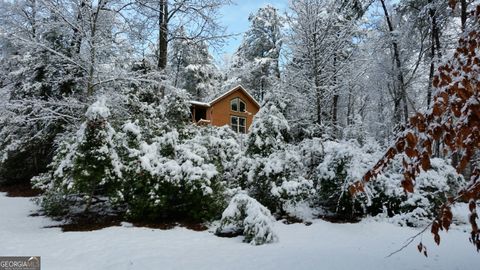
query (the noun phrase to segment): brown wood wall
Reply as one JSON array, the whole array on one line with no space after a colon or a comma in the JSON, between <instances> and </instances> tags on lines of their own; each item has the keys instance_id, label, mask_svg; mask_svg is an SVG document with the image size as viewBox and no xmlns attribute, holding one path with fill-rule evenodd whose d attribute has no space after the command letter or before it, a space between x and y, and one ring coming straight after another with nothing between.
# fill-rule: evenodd
<instances>
[{"instance_id":1,"label":"brown wood wall","mask_svg":"<svg viewBox=\"0 0 480 270\"><path fill-rule=\"evenodd\" d=\"M230 125L230 117L233 116L245 117L247 121L246 125L247 131L254 120L252 119L259 110L259 109L242 91L238 90L233 92L219 101L212 105L207 111L207 120L210 120L212 125L219 126ZM237 97L241 99L245 102L246 106L246 113L232 111L230 107L230 101Z\"/></svg>"}]
</instances>

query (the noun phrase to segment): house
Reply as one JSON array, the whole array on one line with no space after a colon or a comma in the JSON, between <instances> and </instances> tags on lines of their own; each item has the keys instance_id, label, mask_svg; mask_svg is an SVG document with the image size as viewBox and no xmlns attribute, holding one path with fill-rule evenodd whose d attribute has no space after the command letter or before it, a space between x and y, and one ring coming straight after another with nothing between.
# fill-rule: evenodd
<instances>
[{"instance_id":1,"label":"house","mask_svg":"<svg viewBox=\"0 0 480 270\"><path fill-rule=\"evenodd\" d=\"M260 107L259 103L240 85L207 103L203 102L191 101L191 109L192 121L200 125L206 125L221 126L228 125L235 131L241 133L246 133L253 121L255 114L259 111Z\"/></svg>"}]
</instances>

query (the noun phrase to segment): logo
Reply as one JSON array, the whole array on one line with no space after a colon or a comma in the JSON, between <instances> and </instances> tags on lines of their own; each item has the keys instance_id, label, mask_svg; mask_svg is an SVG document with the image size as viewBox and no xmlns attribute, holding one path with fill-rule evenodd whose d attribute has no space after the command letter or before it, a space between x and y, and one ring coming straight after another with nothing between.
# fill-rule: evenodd
<instances>
[{"instance_id":1,"label":"logo","mask_svg":"<svg viewBox=\"0 0 480 270\"><path fill-rule=\"evenodd\" d=\"M0 270L40 270L40 256L22 257L15 256L9 257L1 257L0 255Z\"/></svg>"}]
</instances>

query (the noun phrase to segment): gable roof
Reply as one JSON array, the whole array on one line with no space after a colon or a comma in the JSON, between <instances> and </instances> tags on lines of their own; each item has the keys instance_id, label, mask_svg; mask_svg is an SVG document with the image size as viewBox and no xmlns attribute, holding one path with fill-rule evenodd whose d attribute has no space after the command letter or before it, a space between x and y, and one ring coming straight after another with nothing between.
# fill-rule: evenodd
<instances>
[{"instance_id":1,"label":"gable roof","mask_svg":"<svg viewBox=\"0 0 480 270\"><path fill-rule=\"evenodd\" d=\"M239 85L235 87L226 92L220 96L207 103L195 101L190 101L191 104L196 105L202 106L209 107L223 99L230 95L232 93L237 91L241 91L253 104L259 108L260 108L260 105L256 100L243 86Z\"/></svg>"}]
</instances>

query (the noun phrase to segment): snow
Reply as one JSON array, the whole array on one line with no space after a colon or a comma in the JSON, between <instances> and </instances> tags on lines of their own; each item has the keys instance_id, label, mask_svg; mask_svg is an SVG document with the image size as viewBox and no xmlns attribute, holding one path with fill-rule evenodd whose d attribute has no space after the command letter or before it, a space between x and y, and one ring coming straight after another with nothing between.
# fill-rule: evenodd
<instances>
[{"instance_id":1,"label":"snow","mask_svg":"<svg viewBox=\"0 0 480 270\"><path fill-rule=\"evenodd\" d=\"M96 102L89 106L85 115L89 120L104 119L108 118L110 115L110 111L106 104L106 97L103 96L99 98Z\"/></svg>"},{"instance_id":2,"label":"snow","mask_svg":"<svg viewBox=\"0 0 480 270\"><path fill-rule=\"evenodd\" d=\"M193 105L197 105L201 106L210 107L210 103L195 101L189 101L189 103Z\"/></svg>"},{"instance_id":3,"label":"snow","mask_svg":"<svg viewBox=\"0 0 480 270\"><path fill-rule=\"evenodd\" d=\"M138 137L139 136L141 135L141 129L139 125L138 126L138 121L132 122L129 121L123 125L123 131L126 132L130 132Z\"/></svg>"},{"instance_id":4,"label":"snow","mask_svg":"<svg viewBox=\"0 0 480 270\"><path fill-rule=\"evenodd\" d=\"M248 196L247 194L239 193L233 197L228 206L222 214L221 225L217 230L218 232L225 233L241 231L245 237L244 242L247 242L253 245L260 245L277 241L278 238L274 230L274 226L275 218L272 216L270 211L256 200Z\"/></svg>"},{"instance_id":5,"label":"snow","mask_svg":"<svg viewBox=\"0 0 480 270\"><path fill-rule=\"evenodd\" d=\"M108 228L91 232L72 232L62 233L59 228L44 228L56 224L44 217L32 217L28 215L39 208L27 198L9 198L0 192L0 209L2 209L0 221L0 254L17 255L42 255L42 269L57 270L70 269L75 270L116 269L283 269L370 269L433 269L437 270L474 269L478 267L478 254L467 240L468 232L463 231L465 227L455 227L447 234L442 234L442 243L438 248L428 233L424 235L423 242L427 247L429 254L428 259L419 254L414 244L398 254L386 259L389 253L401 247L407 238L415 234L419 229L400 227L384 222L369 220L356 224L334 224L317 220L310 227L300 224L286 225L280 222L275 223L275 230L280 238L278 242L261 246L254 246L242 243L242 237L232 238L220 238L207 231L197 232L180 227L170 230L163 230L133 227L126 223L122 226Z\"/></svg>"}]
</instances>

